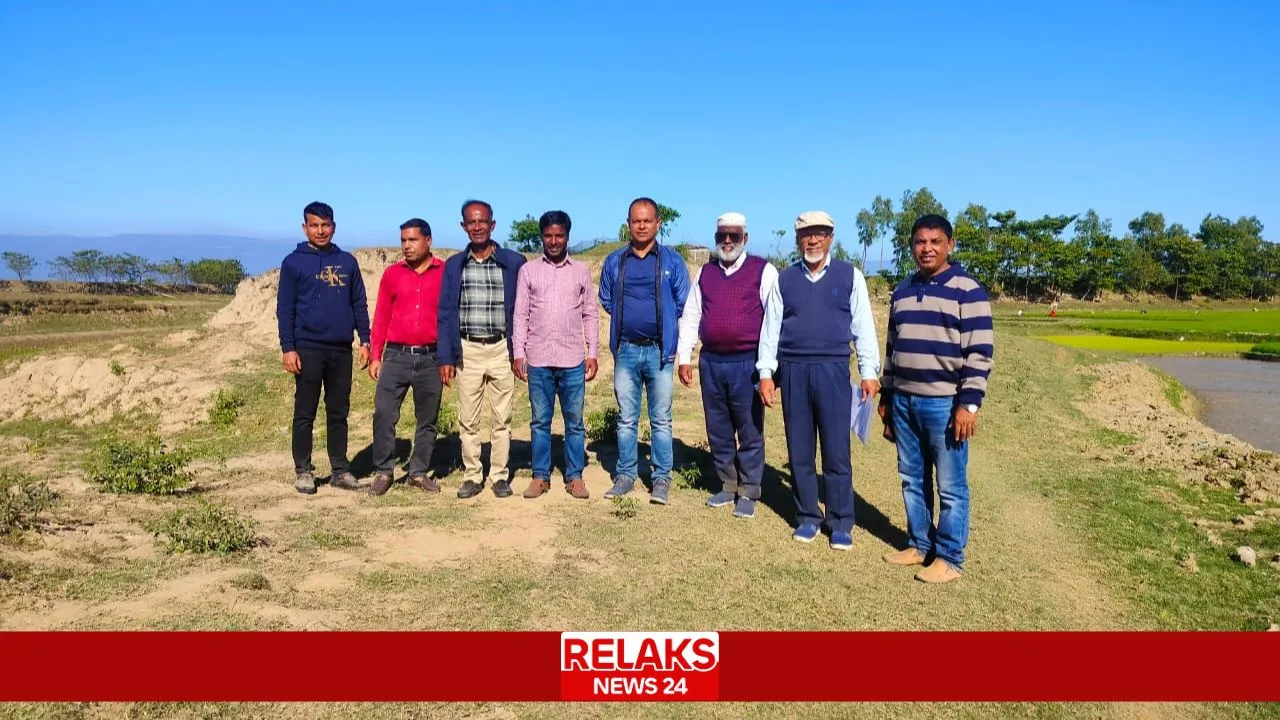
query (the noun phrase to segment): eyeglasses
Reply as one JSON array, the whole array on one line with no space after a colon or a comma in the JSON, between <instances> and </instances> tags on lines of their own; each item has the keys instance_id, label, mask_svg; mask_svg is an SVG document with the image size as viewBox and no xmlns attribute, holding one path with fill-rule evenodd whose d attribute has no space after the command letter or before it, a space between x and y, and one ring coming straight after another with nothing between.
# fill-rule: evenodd
<instances>
[{"instance_id":1,"label":"eyeglasses","mask_svg":"<svg viewBox=\"0 0 1280 720\"><path fill-rule=\"evenodd\" d=\"M721 242L727 239L735 241L735 242L741 240L743 234L736 232L715 232L715 239L717 242Z\"/></svg>"}]
</instances>

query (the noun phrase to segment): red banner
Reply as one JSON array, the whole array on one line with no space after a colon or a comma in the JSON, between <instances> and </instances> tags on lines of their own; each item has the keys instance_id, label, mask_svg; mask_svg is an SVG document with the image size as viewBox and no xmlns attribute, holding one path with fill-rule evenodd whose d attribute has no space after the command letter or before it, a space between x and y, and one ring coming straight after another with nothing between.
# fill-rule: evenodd
<instances>
[{"instance_id":1,"label":"red banner","mask_svg":"<svg viewBox=\"0 0 1280 720\"><path fill-rule=\"evenodd\" d=\"M1242 681L1239 668L1271 668L1280 656L1280 633L1208 632L721 632L635 633L477 632L0 632L0 701L830 701L1280 701L1280 682ZM421 668L419 672L397 673L394 681L332 680L335 667L362 668L378 679L380 667ZM499 679L484 670L496 661L513 670Z\"/></svg>"}]
</instances>

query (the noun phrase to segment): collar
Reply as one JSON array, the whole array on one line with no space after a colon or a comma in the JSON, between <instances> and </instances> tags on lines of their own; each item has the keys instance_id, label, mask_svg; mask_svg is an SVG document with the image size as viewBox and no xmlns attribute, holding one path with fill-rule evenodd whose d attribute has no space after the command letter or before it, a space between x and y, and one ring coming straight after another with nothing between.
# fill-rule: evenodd
<instances>
[{"instance_id":1,"label":"collar","mask_svg":"<svg viewBox=\"0 0 1280 720\"><path fill-rule=\"evenodd\" d=\"M802 256L796 264L801 267L804 272L810 277L823 272L828 268L832 261L832 254L828 252L822 265L817 271L811 271Z\"/></svg>"},{"instance_id":2,"label":"collar","mask_svg":"<svg viewBox=\"0 0 1280 720\"><path fill-rule=\"evenodd\" d=\"M540 256L541 261L556 268L568 266L572 264L576 265L577 263L567 252L564 258L560 263L555 263L548 258L545 253Z\"/></svg>"},{"instance_id":3,"label":"collar","mask_svg":"<svg viewBox=\"0 0 1280 720\"><path fill-rule=\"evenodd\" d=\"M444 261L433 254L429 258L426 264L426 270L430 270L444 266ZM405 259L402 258L395 263L396 265L412 272L417 272L411 267L410 267Z\"/></svg>"},{"instance_id":4,"label":"collar","mask_svg":"<svg viewBox=\"0 0 1280 720\"><path fill-rule=\"evenodd\" d=\"M925 277L918 271L912 275L912 284L916 285L925 284L944 284L957 274L963 273L963 269L960 263L954 261L949 268L933 276Z\"/></svg>"},{"instance_id":5,"label":"collar","mask_svg":"<svg viewBox=\"0 0 1280 720\"><path fill-rule=\"evenodd\" d=\"M748 255L748 254L745 250L730 266L726 267L717 259L713 262L724 272L739 270L744 265Z\"/></svg>"},{"instance_id":6,"label":"collar","mask_svg":"<svg viewBox=\"0 0 1280 720\"><path fill-rule=\"evenodd\" d=\"M661 247L656 240L648 253L642 258L636 254L634 247L629 243L627 244L626 253L635 259L642 260L649 258L651 256L655 256L659 254L661 250Z\"/></svg>"},{"instance_id":7,"label":"collar","mask_svg":"<svg viewBox=\"0 0 1280 720\"><path fill-rule=\"evenodd\" d=\"M481 260L475 257L473 250L469 243L466 250L466 254L469 261L480 262L486 262L496 260L498 254L501 249L497 242L491 239L487 244L489 246L494 246L494 250L487 259Z\"/></svg>"}]
</instances>

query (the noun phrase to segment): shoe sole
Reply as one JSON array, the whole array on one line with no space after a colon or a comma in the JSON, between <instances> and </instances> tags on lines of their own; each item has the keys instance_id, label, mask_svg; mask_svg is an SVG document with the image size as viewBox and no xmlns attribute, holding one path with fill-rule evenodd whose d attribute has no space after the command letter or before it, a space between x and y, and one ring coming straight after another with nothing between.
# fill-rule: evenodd
<instances>
[{"instance_id":1,"label":"shoe sole","mask_svg":"<svg viewBox=\"0 0 1280 720\"><path fill-rule=\"evenodd\" d=\"M734 517L741 518L749 519L755 517L755 513L753 512L749 514L740 513L736 511L733 513Z\"/></svg>"},{"instance_id":2,"label":"shoe sole","mask_svg":"<svg viewBox=\"0 0 1280 720\"><path fill-rule=\"evenodd\" d=\"M295 486L295 490L301 494L314 495L317 491L315 487L309 488L303 488Z\"/></svg>"},{"instance_id":3,"label":"shoe sole","mask_svg":"<svg viewBox=\"0 0 1280 720\"><path fill-rule=\"evenodd\" d=\"M668 505L669 504L668 500L656 497L650 496L650 504Z\"/></svg>"},{"instance_id":4,"label":"shoe sole","mask_svg":"<svg viewBox=\"0 0 1280 720\"><path fill-rule=\"evenodd\" d=\"M846 551L852 550L853 546L852 544L844 545L846 544L836 544L832 543L830 546L833 550Z\"/></svg>"},{"instance_id":5,"label":"shoe sole","mask_svg":"<svg viewBox=\"0 0 1280 720\"><path fill-rule=\"evenodd\" d=\"M807 544L812 542L816 539L817 535L810 537L803 537L793 534L793 539L799 542L805 543Z\"/></svg>"},{"instance_id":6,"label":"shoe sole","mask_svg":"<svg viewBox=\"0 0 1280 720\"><path fill-rule=\"evenodd\" d=\"M707 501L706 505L711 508L720 508L730 506L734 504L733 502L713 503Z\"/></svg>"}]
</instances>

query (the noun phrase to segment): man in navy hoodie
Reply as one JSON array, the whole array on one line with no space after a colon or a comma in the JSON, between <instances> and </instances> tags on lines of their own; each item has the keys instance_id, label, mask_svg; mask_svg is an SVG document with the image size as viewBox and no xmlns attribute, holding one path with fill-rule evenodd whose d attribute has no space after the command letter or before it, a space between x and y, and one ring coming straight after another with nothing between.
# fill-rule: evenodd
<instances>
[{"instance_id":1,"label":"man in navy hoodie","mask_svg":"<svg viewBox=\"0 0 1280 720\"><path fill-rule=\"evenodd\" d=\"M352 337L357 334L360 342L359 357L361 369L368 365L370 353L370 325L365 287L356 258L332 243L335 226L332 207L315 201L304 208L302 227L307 239L282 261L277 302L277 316L284 369L295 376L292 451L296 471L295 490L313 495L316 491L312 461L313 425L323 390L326 411L327 447L332 472L330 485L354 491L362 487L349 470L347 421L352 381Z\"/></svg>"}]
</instances>

